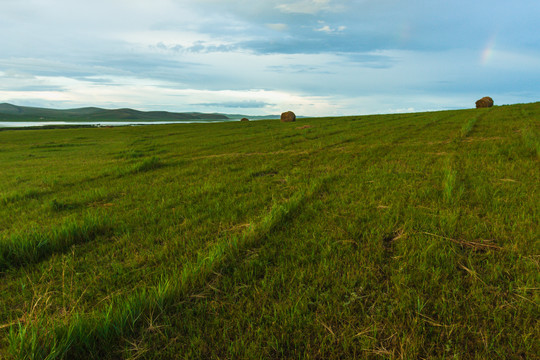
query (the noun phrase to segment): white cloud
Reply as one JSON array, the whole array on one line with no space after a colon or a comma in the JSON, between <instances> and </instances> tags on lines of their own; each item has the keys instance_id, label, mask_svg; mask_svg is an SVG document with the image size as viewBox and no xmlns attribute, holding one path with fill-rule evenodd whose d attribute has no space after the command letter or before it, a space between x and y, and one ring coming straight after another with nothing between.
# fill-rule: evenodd
<instances>
[{"instance_id":1,"label":"white cloud","mask_svg":"<svg viewBox=\"0 0 540 360\"><path fill-rule=\"evenodd\" d=\"M328 26L329 25L325 25L320 28L314 30L316 31L325 32L329 33L335 31Z\"/></svg>"},{"instance_id":2,"label":"white cloud","mask_svg":"<svg viewBox=\"0 0 540 360\"><path fill-rule=\"evenodd\" d=\"M341 32L345 30L346 28L346 26L340 26L336 28L333 28L328 25L324 25L319 28L314 29L315 31L329 33Z\"/></svg>"},{"instance_id":3,"label":"white cloud","mask_svg":"<svg viewBox=\"0 0 540 360\"><path fill-rule=\"evenodd\" d=\"M0 89L0 97L6 101L24 105L28 99L40 99L53 107L64 108L71 108L91 105L112 108L130 107L143 110L162 110L191 111L201 111L201 104L210 103L215 105L209 111L226 113L231 111L230 103L264 103L268 105L255 110L250 110L250 115L278 114L287 109L293 109L300 114L310 114L335 113L337 106L326 97L305 95L283 91L258 89L238 90L204 90L188 88L182 89L174 89L164 82L160 83L129 78L113 78L114 84L103 85L61 78L49 78L47 82L59 84L66 90L52 91L4 91ZM220 108L219 103L224 103Z\"/></svg>"}]
</instances>

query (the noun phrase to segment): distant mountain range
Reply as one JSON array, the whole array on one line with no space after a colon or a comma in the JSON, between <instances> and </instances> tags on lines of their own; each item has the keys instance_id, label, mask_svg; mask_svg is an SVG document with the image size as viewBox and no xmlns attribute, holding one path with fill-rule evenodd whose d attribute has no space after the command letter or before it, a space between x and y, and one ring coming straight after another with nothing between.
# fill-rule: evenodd
<instances>
[{"instance_id":1,"label":"distant mountain range","mask_svg":"<svg viewBox=\"0 0 540 360\"><path fill-rule=\"evenodd\" d=\"M21 106L5 103L0 103L0 121L73 121L82 122L86 121L90 122L125 121L182 121L205 120L213 120L217 121L232 119L224 114L191 112L179 113L163 111L140 111L127 108L110 110L96 107L88 107L62 110L54 109Z\"/></svg>"}]
</instances>

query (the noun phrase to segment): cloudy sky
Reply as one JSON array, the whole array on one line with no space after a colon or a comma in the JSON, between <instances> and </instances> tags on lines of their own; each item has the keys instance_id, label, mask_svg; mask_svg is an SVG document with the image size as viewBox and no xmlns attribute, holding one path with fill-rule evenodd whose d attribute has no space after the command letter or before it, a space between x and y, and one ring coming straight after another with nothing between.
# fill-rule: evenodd
<instances>
[{"instance_id":1,"label":"cloudy sky","mask_svg":"<svg viewBox=\"0 0 540 360\"><path fill-rule=\"evenodd\" d=\"M474 101L483 96L492 96L497 104L540 101L540 0L530 0L188 0L0 0L0 101L21 105L63 108L98 106L109 108L130 107L143 110L195 111L252 114L276 114L293 109L297 114L317 116L401 112L474 107Z\"/></svg>"}]
</instances>

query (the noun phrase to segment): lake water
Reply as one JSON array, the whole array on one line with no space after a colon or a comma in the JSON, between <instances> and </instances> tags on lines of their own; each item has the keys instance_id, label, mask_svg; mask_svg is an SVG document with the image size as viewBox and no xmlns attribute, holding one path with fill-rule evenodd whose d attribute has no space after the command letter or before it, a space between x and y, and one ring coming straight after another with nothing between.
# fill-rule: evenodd
<instances>
[{"instance_id":1,"label":"lake water","mask_svg":"<svg viewBox=\"0 0 540 360\"><path fill-rule=\"evenodd\" d=\"M201 123L212 123L233 121L237 121L240 119L229 119L225 120L204 120L182 121L164 121L142 122L137 121L127 122L66 122L62 121L38 122L0 122L0 128L19 127L36 127L52 125L81 126L79 125L94 126L129 126L148 125L171 124Z\"/></svg>"}]
</instances>

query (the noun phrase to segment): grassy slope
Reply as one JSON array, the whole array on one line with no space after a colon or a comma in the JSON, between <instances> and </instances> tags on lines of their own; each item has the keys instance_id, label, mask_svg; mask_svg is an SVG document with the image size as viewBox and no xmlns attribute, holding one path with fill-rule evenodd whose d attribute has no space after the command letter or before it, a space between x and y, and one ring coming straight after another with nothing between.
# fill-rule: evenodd
<instances>
[{"instance_id":1,"label":"grassy slope","mask_svg":"<svg viewBox=\"0 0 540 360\"><path fill-rule=\"evenodd\" d=\"M16 122L33 121L89 121L93 122L98 121L160 121L205 120L225 120L229 118L222 114L211 114L188 112L190 113L177 113L162 111L140 111L127 108L110 110L106 109L92 107L62 110L42 108L15 106L11 104L4 103L0 105L0 121L12 121Z\"/></svg>"},{"instance_id":2,"label":"grassy slope","mask_svg":"<svg viewBox=\"0 0 540 360\"><path fill-rule=\"evenodd\" d=\"M486 109L414 114L311 119L288 124L272 121L157 126L136 128L49 130L0 133L0 336L0 354L20 358L232 358L477 358L534 358L539 350L538 183L540 103Z\"/></svg>"}]
</instances>

